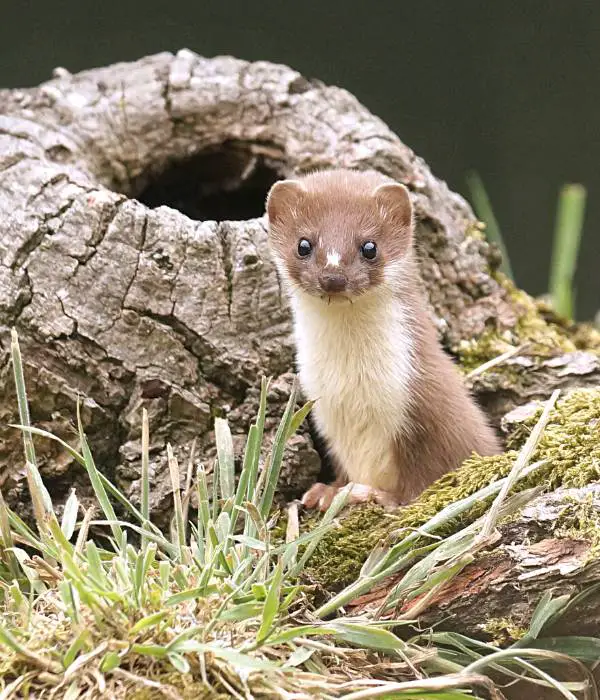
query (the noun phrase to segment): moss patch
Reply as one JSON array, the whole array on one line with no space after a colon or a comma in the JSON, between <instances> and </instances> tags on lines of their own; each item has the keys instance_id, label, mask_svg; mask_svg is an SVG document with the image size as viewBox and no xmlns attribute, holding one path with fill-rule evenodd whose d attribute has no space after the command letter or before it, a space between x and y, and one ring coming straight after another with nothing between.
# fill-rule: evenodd
<instances>
[{"instance_id":1,"label":"moss patch","mask_svg":"<svg viewBox=\"0 0 600 700\"><path fill-rule=\"evenodd\" d=\"M572 499L565 507L558 517L554 527L554 534L559 537L578 540L586 540L591 546L587 556L588 561L597 559L600 554L600 512L594 501L591 494L583 500Z\"/></svg>"},{"instance_id":2,"label":"moss patch","mask_svg":"<svg viewBox=\"0 0 600 700\"><path fill-rule=\"evenodd\" d=\"M509 617L504 617L500 618L492 618L484 625L482 625L482 629L490 638L491 643L497 646L504 647L524 637L527 632L527 628L520 626Z\"/></svg>"},{"instance_id":3,"label":"moss patch","mask_svg":"<svg viewBox=\"0 0 600 700\"><path fill-rule=\"evenodd\" d=\"M541 413L541 406L539 411L515 428L509 439L509 450L502 455L486 457L474 456L464 462L460 468L443 476L422 493L418 499L391 516L381 509L373 507L354 508L341 522L338 528L327 535L315 552L309 570L310 576L328 588L334 590L354 580L370 551L391 532L400 528L418 528L444 507L470 495L490 483L508 474L518 453ZM519 490L543 483L546 492L561 486L581 487L600 478L600 389L580 389L572 392L557 403L531 461L548 460L546 464L516 486ZM489 503L483 501L447 528L451 531L482 514Z\"/></svg>"},{"instance_id":4,"label":"moss patch","mask_svg":"<svg viewBox=\"0 0 600 700\"><path fill-rule=\"evenodd\" d=\"M465 230L465 237L471 238L482 242L487 240L485 233L486 226L484 222L478 221L471 221L467 226Z\"/></svg>"},{"instance_id":5,"label":"moss patch","mask_svg":"<svg viewBox=\"0 0 600 700\"><path fill-rule=\"evenodd\" d=\"M358 577L361 567L369 553L397 527L397 518L385 512L383 508L375 505L366 504L348 509L347 514L339 521L338 526L325 536L310 560L310 566L305 573L307 579L323 584L330 592L335 592L350 584ZM318 518L310 518L313 523L318 522ZM303 525L303 529L311 524L307 521Z\"/></svg>"},{"instance_id":6,"label":"moss patch","mask_svg":"<svg viewBox=\"0 0 600 700\"><path fill-rule=\"evenodd\" d=\"M501 331L493 327L486 330L482 335L475 339L461 341L453 350L457 357L459 364L465 372L470 372L486 362L519 345L528 343L527 354L541 361L559 353L584 350L600 354L600 333L592 324L574 323L556 314L546 299L534 299L523 291L516 288L512 282L498 271L493 276L505 290L516 307L518 314L517 322L513 328ZM509 366L504 365L494 371L513 371Z\"/></svg>"}]
</instances>

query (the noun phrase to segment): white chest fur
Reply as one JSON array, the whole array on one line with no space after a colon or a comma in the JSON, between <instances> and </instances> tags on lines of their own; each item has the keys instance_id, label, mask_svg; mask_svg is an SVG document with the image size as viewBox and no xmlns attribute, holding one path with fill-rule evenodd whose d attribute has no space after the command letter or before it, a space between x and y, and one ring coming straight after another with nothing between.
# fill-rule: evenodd
<instances>
[{"instance_id":1,"label":"white chest fur","mask_svg":"<svg viewBox=\"0 0 600 700\"><path fill-rule=\"evenodd\" d=\"M394 441L410 428L407 418L410 402L414 363L413 358L414 346L409 314L399 301L385 291L359 299L352 304L347 302L331 303L303 294L294 296L295 331L300 379L304 391L308 398L317 400L313 413L318 429L326 440L340 468L344 470L351 481L387 490L394 490L397 486L398 468L395 462Z\"/></svg>"}]
</instances>

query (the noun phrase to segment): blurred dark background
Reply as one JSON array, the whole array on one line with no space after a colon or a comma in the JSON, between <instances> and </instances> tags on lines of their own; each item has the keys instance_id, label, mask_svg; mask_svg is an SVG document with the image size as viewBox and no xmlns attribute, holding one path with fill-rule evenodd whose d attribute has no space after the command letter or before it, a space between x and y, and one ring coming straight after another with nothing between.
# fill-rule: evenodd
<instances>
[{"instance_id":1,"label":"blurred dark background","mask_svg":"<svg viewBox=\"0 0 600 700\"><path fill-rule=\"evenodd\" d=\"M54 66L64 66L73 72L162 51L186 47L206 56L229 54L249 60L263 59L287 64L305 74L346 88L382 119L454 189L469 197L465 176L472 168L482 176L507 245L518 284L534 294L546 292L558 190L564 182L582 182L589 193L576 285L578 318L591 318L600 307L600 2L594 1L545 2L533 0L487 3L475 0L423 0L419 2L343 0L253 0L188 0L183 2L91 0L37 2L2 0L0 20L0 87L32 86L49 78Z\"/></svg>"}]
</instances>

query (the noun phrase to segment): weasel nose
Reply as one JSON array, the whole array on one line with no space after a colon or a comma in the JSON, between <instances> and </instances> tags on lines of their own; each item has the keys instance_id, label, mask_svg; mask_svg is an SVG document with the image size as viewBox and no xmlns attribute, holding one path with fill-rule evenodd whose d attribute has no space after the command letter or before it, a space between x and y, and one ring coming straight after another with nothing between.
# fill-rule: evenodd
<instances>
[{"instance_id":1,"label":"weasel nose","mask_svg":"<svg viewBox=\"0 0 600 700\"><path fill-rule=\"evenodd\" d=\"M345 290L347 286L347 279L345 275L339 273L326 271L328 272L322 272L319 278L319 282L322 288L325 292L341 292Z\"/></svg>"}]
</instances>

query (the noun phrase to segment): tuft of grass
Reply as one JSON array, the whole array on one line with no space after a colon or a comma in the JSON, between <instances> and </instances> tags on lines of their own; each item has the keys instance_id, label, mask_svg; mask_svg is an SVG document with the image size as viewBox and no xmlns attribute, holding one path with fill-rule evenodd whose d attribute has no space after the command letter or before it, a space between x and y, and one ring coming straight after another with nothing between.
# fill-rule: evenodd
<instances>
[{"instance_id":1,"label":"tuft of grass","mask_svg":"<svg viewBox=\"0 0 600 700\"><path fill-rule=\"evenodd\" d=\"M248 433L241 472L236 480L233 444L227 420L216 419L217 457L211 503L205 469L190 462L184 476L171 447L167 446L175 512L168 535L150 522L149 430L145 411L142 415L141 511L97 469L79 419L79 446L71 446L30 425L20 349L13 335L13 360L30 493L35 509L35 527L30 527L0 499L0 697L111 698L311 698L347 698L351 700L381 697L460 699L481 691L494 698L503 698L500 688L484 673L489 667L506 680L522 678L572 699L574 690L584 689L595 699L595 685L584 663L590 662L590 644L600 646L600 640L543 639L543 629L574 601L544 597L520 646L503 650L452 634L429 634L403 640L391 630L407 627L409 616L418 617L419 606L470 561L476 547L484 545L496 519L514 511L530 496L529 492L506 497L502 480L470 498L453 505L388 548L376 548L365 565L353 594L374 580L404 569L406 574L387 599L383 613L400 601L413 601L407 616L385 619L376 614L322 620L345 600L338 597L315 612L300 577L317 545L334 524L347 499L348 488L340 492L323 518L308 532L301 534L293 518L285 542L273 536L278 516L272 511L273 498L286 443L310 411L310 404L296 410L297 389L294 385L270 451L262 447L269 381L263 380L258 414ZM85 469L96 497L95 508L83 509L74 490L68 497L60 523L35 463L33 436L55 440ZM499 493L494 514L443 539L434 534L439 526L471 505L474 499ZM543 662L559 660L578 670L579 683L561 683L542 668ZM197 513L192 523L187 517L192 491L197 497ZM516 478L537 467L521 460ZM127 519L117 519L115 500L127 514ZM103 534L100 545L92 535Z\"/></svg>"},{"instance_id":2,"label":"tuft of grass","mask_svg":"<svg viewBox=\"0 0 600 700\"><path fill-rule=\"evenodd\" d=\"M575 311L575 298L574 281L585 213L586 191L581 184L570 184L563 187L560 192L558 201L554 239L550 271L549 290L554 308L557 313L567 318L573 318Z\"/></svg>"},{"instance_id":3,"label":"tuft of grass","mask_svg":"<svg viewBox=\"0 0 600 700\"><path fill-rule=\"evenodd\" d=\"M485 223L486 228L485 230L487 239L492 243L496 244L501 254L502 260L499 270L510 279L514 281L514 277L507 248L504 242L500 227L496 218L486 189L480 176L477 172L473 171L467 174L467 185L470 191L473 208L478 219Z\"/></svg>"},{"instance_id":4,"label":"tuft of grass","mask_svg":"<svg viewBox=\"0 0 600 700\"><path fill-rule=\"evenodd\" d=\"M553 243L548 285L549 294L555 312L566 319L573 319L575 315L575 295L574 282L583 227L586 199L586 189L580 184L567 184L561 188L558 199ZM501 253L502 261L499 269L505 276L514 281L514 277L507 248L482 179L475 171L467 175L467 185L469 189L473 208L477 217L486 225L486 235L489 241L497 245Z\"/></svg>"}]
</instances>

